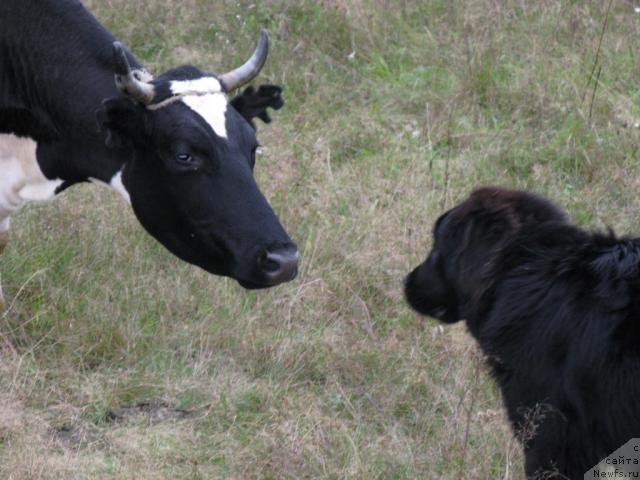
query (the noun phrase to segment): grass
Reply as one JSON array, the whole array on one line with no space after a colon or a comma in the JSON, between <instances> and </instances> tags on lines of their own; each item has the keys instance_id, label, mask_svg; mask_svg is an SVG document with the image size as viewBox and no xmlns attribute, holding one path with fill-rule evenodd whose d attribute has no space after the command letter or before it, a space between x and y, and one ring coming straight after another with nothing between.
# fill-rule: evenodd
<instances>
[{"instance_id":1,"label":"grass","mask_svg":"<svg viewBox=\"0 0 640 480\"><path fill-rule=\"evenodd\" d=\"M147 236L116 194L96 186L76 186L51 204L31 205L14 218L12 240L1 261L3 286L12 306L0 319L0 477L14 479L200 479L217 478L240 479L522 479L522 454L506 422L496 388L483 367L481 356L461 325L445 328L413 314L402 301L401 278L427 254L434 219L482 183L533 189L556 200L580 225L638 233L640 120L637 58L640 24L632 2L614 1L594 71L594 62L608 2L479 0L465 2L361 0L288 1L168 0L88 0L88 7L156 73L186 61L211 70L227 70L246 58L262 25L271 32L272 52L260 81L284 85L287 104L271 125L258 128L265 151L256 168L257 179L302 252L302 269L296 281L265 292L245 292L230 280L213 277L175 259Z\"/></svg>"}]
</instances>

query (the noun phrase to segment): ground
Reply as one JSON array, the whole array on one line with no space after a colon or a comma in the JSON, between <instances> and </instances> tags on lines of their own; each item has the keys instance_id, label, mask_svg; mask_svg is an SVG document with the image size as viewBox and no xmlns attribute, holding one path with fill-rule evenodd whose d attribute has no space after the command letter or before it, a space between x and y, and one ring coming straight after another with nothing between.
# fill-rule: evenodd
<instances>
[{"instance_id":1,"label":"ground","mask_svg":"<svg viewBox=\"0 0 640 480\"><path fill-rule=\"evenodd\" d=\"M119 195L93 184L75 187L50 204L31 205L14 217L11 241L0 261L0 270L8 307L0 323L0 478L20 479L489 479L521 479L523 455L507 424L496 388L483 366L482 357L462 325L444 327L413 314L403 302L401 280L427 254L433 220L481 183L530 189L551 197L580 225L632 234L640 231L638 188L640 16L633 1L602 1L439 0L276 1L182 0L87 0L90 10L155 72L189 61L213 72L232 69L252 52L261 25L271 33L272 51L260 81L283 85L287 103L258 134L264 150L255 167L258 181L301 251L301 272L295 281L267 291L246 292L232 281L207 274L172 257L143 231Z\"/></svg>"}]
</instances>

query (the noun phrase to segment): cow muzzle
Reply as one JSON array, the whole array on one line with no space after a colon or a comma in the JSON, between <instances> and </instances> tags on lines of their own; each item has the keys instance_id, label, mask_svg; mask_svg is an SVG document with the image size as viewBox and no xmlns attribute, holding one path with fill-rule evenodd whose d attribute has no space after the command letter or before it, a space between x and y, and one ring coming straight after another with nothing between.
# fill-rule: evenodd
<instances>
[{"instance_id":1,"label":"cow muzzle","mask_svg":"<svg viewBox=\"0 0 640 480\"><path fill-rule=\"evenodd\" d=\"M268 248L259 253L256 261L258 270L264 278L267 285L272 286L292 280L296 277L298 269L298 262L299 254L295 245L289 245L282 247Z\"/></svg>"}]
</instances>

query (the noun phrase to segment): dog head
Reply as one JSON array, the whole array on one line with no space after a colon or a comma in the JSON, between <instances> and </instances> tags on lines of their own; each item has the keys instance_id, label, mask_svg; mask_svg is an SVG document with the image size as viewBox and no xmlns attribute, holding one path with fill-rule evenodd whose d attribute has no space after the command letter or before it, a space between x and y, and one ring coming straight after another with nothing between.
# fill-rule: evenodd
<instances>
[{"instance_id":1,"label":"dog head","mask_svg":"<svg viewBox=\"0 0 640 480\"><path fill-rule=\"evenodd\" d=\"M522 238L548 222L566 224L567 220L566 214L546 199L527 192L488 187L474 191L467 200L442 215L437 221L433 230L433 241L432 248L426 260L411 272L405 280L405 295L410 306L420 313L433 317L447 323L457 322L478 311L481 301L492 288L495 276L508 260L503 253Z\"/></svg>"}]
</instances>

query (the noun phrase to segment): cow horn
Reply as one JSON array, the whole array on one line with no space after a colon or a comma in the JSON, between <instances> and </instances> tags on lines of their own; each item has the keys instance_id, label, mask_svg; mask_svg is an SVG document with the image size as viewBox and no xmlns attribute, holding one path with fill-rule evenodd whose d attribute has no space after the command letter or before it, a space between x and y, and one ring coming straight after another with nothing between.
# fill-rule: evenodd
<instances>
[{"instance_id":1,"label":"cow horn","mask_svg":"<svg viewBox=\"0 0 640 480\"><path fill-rule=\"evenodd\" d=\"M251 58L243 65L227 73L220 75L219 79L226 92L230 92L248 83L259 74L265 63L268 52L268 35L265 29L261 29L260 38L257 46Z\"/></svg>"},{"instance_id":2,"label":"cow horn","mask_svg":"<svg viewBox=\"0 0 640 480\"><path fill-rule=\"evenodd\" d=\"M141 80L136 77L136 71L132 70L126 55L123 45L119 42L113 42L113 65L115 76L115 82L119 91L146 105L152 103L155 93L154 86Z\"/></svg>"}]
</instances>

